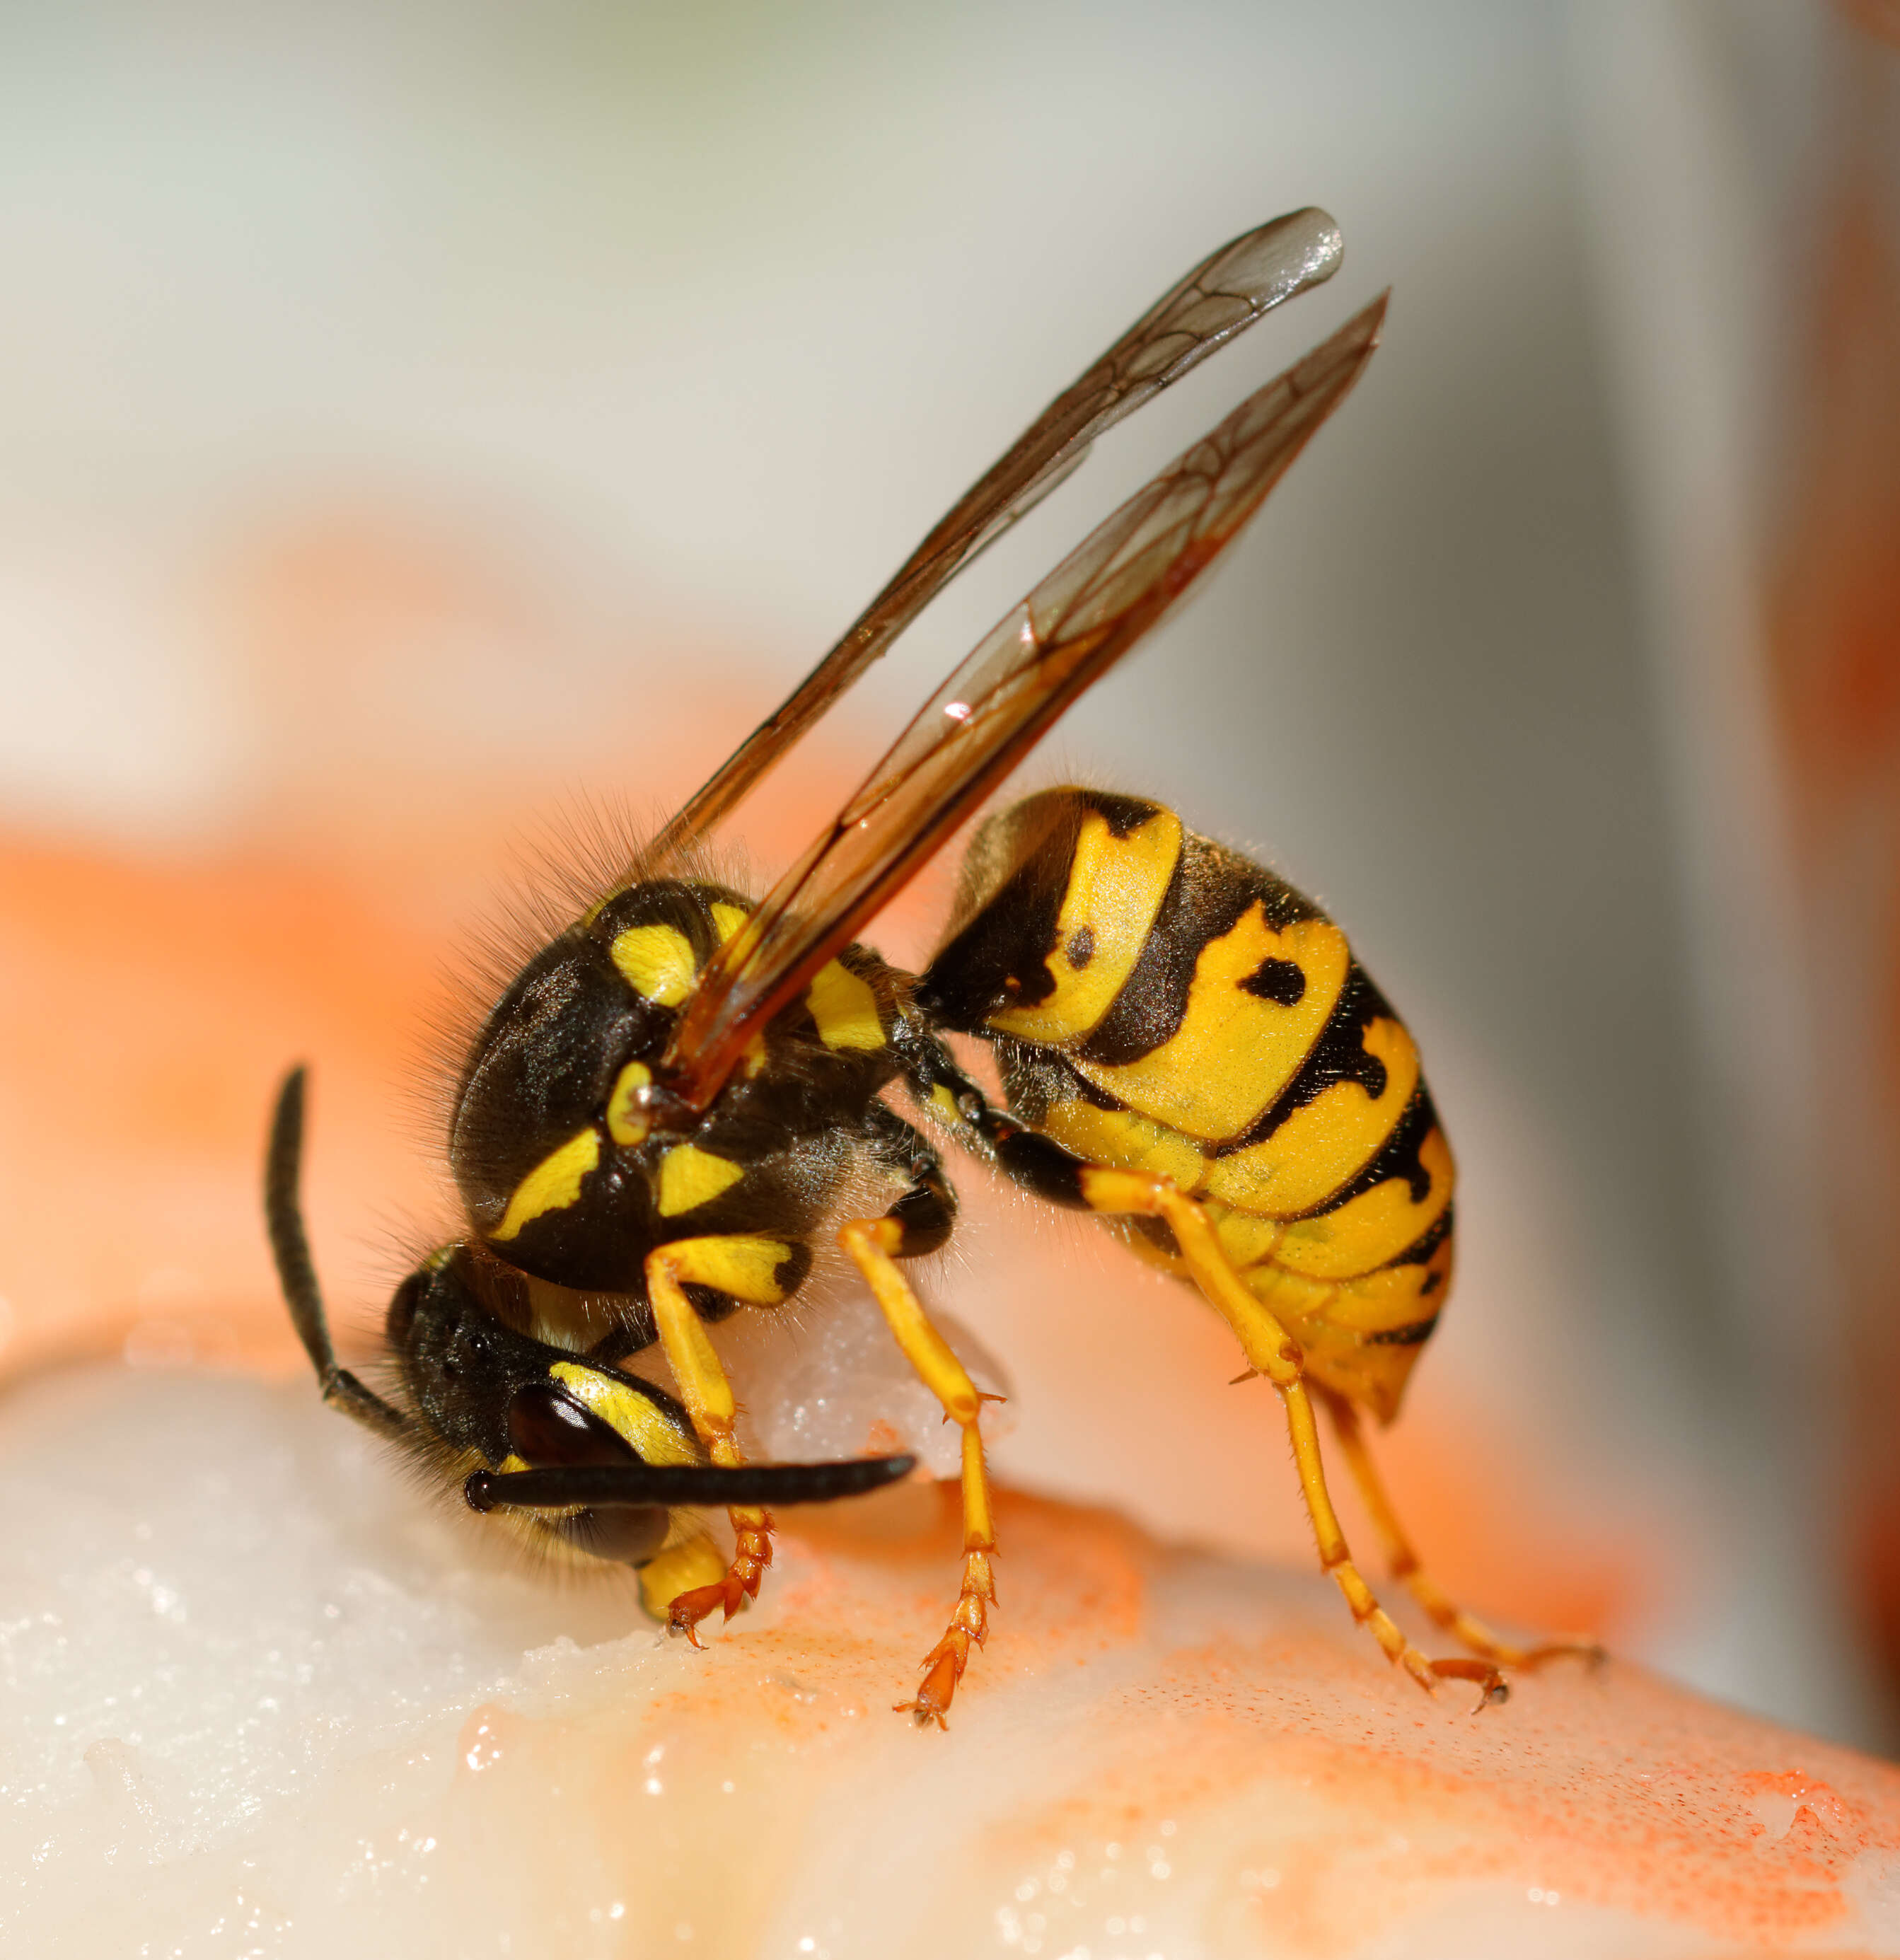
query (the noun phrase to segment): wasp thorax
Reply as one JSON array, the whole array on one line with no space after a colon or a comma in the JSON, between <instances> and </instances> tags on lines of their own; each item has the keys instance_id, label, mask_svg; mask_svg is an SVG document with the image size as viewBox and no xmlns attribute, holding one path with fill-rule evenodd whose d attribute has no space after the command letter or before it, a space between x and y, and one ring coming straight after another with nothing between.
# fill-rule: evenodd
<instances>
[{"instance_id":1,"label":"wasp thorax","mask_svg":"<svg viewBox=\"0 0 1900 1960\"><path fill-rule=\"evenodd\" d=\"M665 1204L653 1181L673 1127L654 1070L705 962L748 915L740 894L689 880L653 880L616 891L530 961L496 1004L473 1047L457 1098L450 1136L451 1166L471 1220L483 1241L511 1265L539 1278L584 1290L637 1293Z\"/></svg>"},{"instance_id":2,"label":"wasp thorax","mask_svg":"<svg viewBox=\"0 0 1900 1960\"><path fill-rule=\"evenodd\" d=\"M599 1118L625 1061L656 1033L650 1009L624 985L605 947L584 928L575 928L550 944L529 963L492 1011L471 1050L457 1096L449 1142L451 1166L464 1201L485 1233L497 1227L522 1181L554 1151Z\"/></svg>"}]
</instances>

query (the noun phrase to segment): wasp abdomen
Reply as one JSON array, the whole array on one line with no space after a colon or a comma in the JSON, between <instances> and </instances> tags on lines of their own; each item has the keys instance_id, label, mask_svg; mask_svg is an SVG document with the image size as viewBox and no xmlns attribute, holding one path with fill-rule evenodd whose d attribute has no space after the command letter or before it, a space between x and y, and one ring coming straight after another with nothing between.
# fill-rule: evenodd
<instances>
[{"instance_id":1,"label":"wasp abdomen","mask_svg":"<svg viewBox=\"0 0 1900 1960\"><path fill-rule=\"evenodd\" d=\"M1020 1118L1087 1160L1163 1175L1201 1200L1246 1285L1296 1332L1316 1376L1389 1416L1450 1278L1453 1162L1406 1029L1353 957L1343 934L1313 902L1244 856L1189 830L1158 803L1065 788L1030 797L985 824L969 852L952 936L924 978L918 1002L940 1024L992 1041L1012 1107ZM1171 1233L1157 1220L1120 1225L1138 1251L1179 1269Z\"/></svg>"}]
</instances>

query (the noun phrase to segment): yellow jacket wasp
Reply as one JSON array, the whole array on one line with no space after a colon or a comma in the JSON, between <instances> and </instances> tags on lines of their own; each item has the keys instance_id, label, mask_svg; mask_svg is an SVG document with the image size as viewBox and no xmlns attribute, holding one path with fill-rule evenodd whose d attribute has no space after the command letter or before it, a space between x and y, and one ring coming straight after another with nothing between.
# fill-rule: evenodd
<instances>
[{"instance_id":1,"label":"yellow jacket wasp","mask_svg":"<svg viewBox=\"0 0 1900 1960\"><path fill-rule=\"evenodd\" d=\"M759 899L699 874L693 848L966 564L1081 463L1091 442L1280 302L1331 275L1342 250L1330 219L1306 210L1247 233L1198 266L1051 406L944 518L829 654L670 822L615 885L528 962L491 1011L461 1070L447 1143L468 1229L403 1283L387 1320L396 1399L378 1395L336 1364L298 1212L302 1074L281 1095L267 1166L266 1212L286 1297L329 1401L418 1453L467 1498L551 1550L638 1566L648 1604L680 1632L755 1594L771 1556L771 1505L845 1497L905 1475L909 1459L749 1466L735 1443L734 1394L706 1328L741 1307L777 1308L800 1289L820 1234L835 1234L911 1362L961 1430L966 1553L960 1596L908 1709L940 1723L988 1618L995 1535L975 1389L902 1270L948 1240L957 1206L936 1147L883 1096L899 1088L918 1117L1037 1198L1107 1220L1137 1252L1196 1284L1282 1398L1322 1561L1386 1653L1426 1688L1450 1675L1503 1693L1499 1668L1577 1649L1511 1650L1447 1602L1420 1570L1370 1467L1355 1410L1389 1420L1451 1278L1453 1166L1408 1034L1322 912L1275 877L1141 798L1065 788L1030 797L978 828L946 940L921 975L897 971L855 936L981 804L1068 705L1133 648L1230 542L1364 368L1384 316L1383 297L1243 404L1096 530L961 663L792 867ZM1314 1405L1326 1408L1400 1578L1476 1659L1427 1659L1380 1608L1348 1554L1321 1467ZM953 1056L947 1033L991 1044L1006 1098L995 1106ZM684 1507L728 1505L737 1552L718 1558ZM657 1341L679 1389L678 1401L619 1365ZM881 1205L848 1204L870 1182Z\"/></svg>"}]
</instances>

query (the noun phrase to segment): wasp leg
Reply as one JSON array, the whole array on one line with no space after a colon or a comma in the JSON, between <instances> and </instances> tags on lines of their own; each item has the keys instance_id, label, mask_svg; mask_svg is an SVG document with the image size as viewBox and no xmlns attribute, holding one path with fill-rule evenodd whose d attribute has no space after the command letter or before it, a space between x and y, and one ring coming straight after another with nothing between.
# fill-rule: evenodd
<instances>
[{"instance_id":1,"label":"wasp leg","mask_svg":"<svg viewBox=\"0 0 1900 1960\"><path fill-rule=\"evenodd\" d=\"M1167 1179L1146 1172L1086 1165L1077 1174L1083 1203L1105 1214L1156 1217L1167 1223L1198 1287L1236 1333L1251 1367L1270 1380L1282 1400L1302 1491L1323 1569L1334 1578L1357 1621L1367 1627L1387 1657L1429 1691L1443 1678L1470 1679L1481 1684L1480 1707L1507 1698L1508 1689L1497 1668L1484 1661L1428 1658L1410 1643L1382 1607L1353 1561L1328 1491L1311 1397L1305 1382L1301 1351L1278 1321L1235 1274L1201 1207Z\"/></svg>"},{"instance_id":2,"label":"wasp leg","mask_svg":"<svg viewBox=\"0 0 1900 1960\"><path fill-rule=\"evenodd\" d=\"M737 1408L730 1384L702 1321L683 1290L673 1249L663 1245L648 1257L644 1271L660 1344L676 1379L693 1427L714 1465L736 1469L743 1465L733 1432ZM765 1570L771 1563L772 1519L769 1511L759 1507L734 1505L727 1511L738 1542L724 1579L681 1594L672 1601L668 1615L669 1632L685 1634L697 1646L696 1624L718 1606L729 1621L747 1599L756 1597Z\"/></svg>"},{"instance_id":3,"label":"wasp leg","mask_svg":"<svg viewBox=\"0 0 1900 1960\"><path fill-rule=\"evenodd\" d=\"M1433 1622L1481 1657L1501 1668L1530 1669L1561 1656L1575 1657L1596 1666L1606 1657L1601 1645L1580 1639L1565 1639L1524 1649L1502 1640L1480 1621L1453 1602L1427 1573L1397 1516L1366 1443L1356 1411L1346 1397L1316 1384L1316 1392L1326 1408L1365 1508L1383 1545L1392 1576L1404 1585Z\"/></svg>"},{"instance_id":4,"label":"wasp leg","mask_svg":"<svg viewBox=\"0 0 1900 1960\"><path fill-rule=\"evenodd\" d=\"M955 1217L956 1202L934 1153L921 1137L893 1118L890 1126L908 1144L912 1185L883 1218L849 1221L840 1230L839 1242L865 1280L905 1357L961 1430L964 1562L960 1595L945 1634L921 1662L923 1678L915 1700L896 1705L922 1726L934 1720L940 1728L974 1646L983 1645L988 1630L988 1609L997 1602L991 1562L997 1548L990 1488L979 1426L982 1397L895 1262L934 1252L947 1240Z\"/></svg>"},{"instance_id":5,"label":"wasp leg","mask_svg":"<svg viewBox=\"0 0 1900 1960\"><path fill-rule=\"evenodd\" d=\"M1430 1692L1444 1678L1468 1679L1480 1684L1480 1707L1507 1698L1507 1687L1497 1667L1485 1661L1456 1658L1431 1659L1411 1643L1382 1607L1353 1561L1327 1488L1314 1413L1298 1345L1233 1271L1201 1205L1166 1177L1088 1163L991 1105L938 1042L912 1038L906 1071L921 1105L936 1119L957 1129L974 1150L1015 1182L1049 1202L1103 1214L1154 1217L1168 1223L1198 1289L1231 1326L1253 1371L1268 1378L1282 1399L1302 1492L1322 1565L1341 1589L1356 1621L1367 1626L1388 1658Z\"/></svg>"}]
</instances>

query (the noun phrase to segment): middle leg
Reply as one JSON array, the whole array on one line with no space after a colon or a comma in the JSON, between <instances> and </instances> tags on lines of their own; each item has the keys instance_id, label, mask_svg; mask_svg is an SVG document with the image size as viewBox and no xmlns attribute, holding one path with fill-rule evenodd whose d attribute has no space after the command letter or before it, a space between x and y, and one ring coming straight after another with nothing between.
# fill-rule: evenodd
<instances>
[{"instance_id":1,"label":"middle leg","mask_svg":"<svg viewBox=\"0 0 1900 1960\"><path fill-rule=\"evenodd\" d=\"M902 1149L911 1186L883 1217L849 1221L841 1228L839 1242L868 1284L902 1352L961 1431L964 1563L959 1598L944 1635L921 1662L924 1677L914 1701L896 1705L922 1726L934 1720L940 1727L969 1660L971 1647L982 1645L988 1631L988 1608L997 1603L991 1562L996 1550L993 1508L979 1421L983 1396L927 1313L896 1262L937 1250L947 1240L956 1205L935 1153L921 1136L893 1116L886 1127L886 1147Z\"/></svg>"},{"instance_id":2,"label":"middle leg","mask_svg":"<svg viewBox=\"0 0 1900 1960\"><path fill-rule=\"evenodd\" d=\"M1481 1621L1456 1605L1427 1573L1401 1524L1365 1442L1357 1411L1351 1402L1335 1392L1320 1386L1316 1391L1326 1410L1364 1507L1385 1548L1390 1574L1405 1586L1432 1621L1481 1658L1500 1667L1532 1669L1552 1659L1569 1656L1599 1664L1604 1658L1604 1650L1595 1643L1571 1638L1523 1648L1504 1641Z\"/></svg>"}]
</instances>

